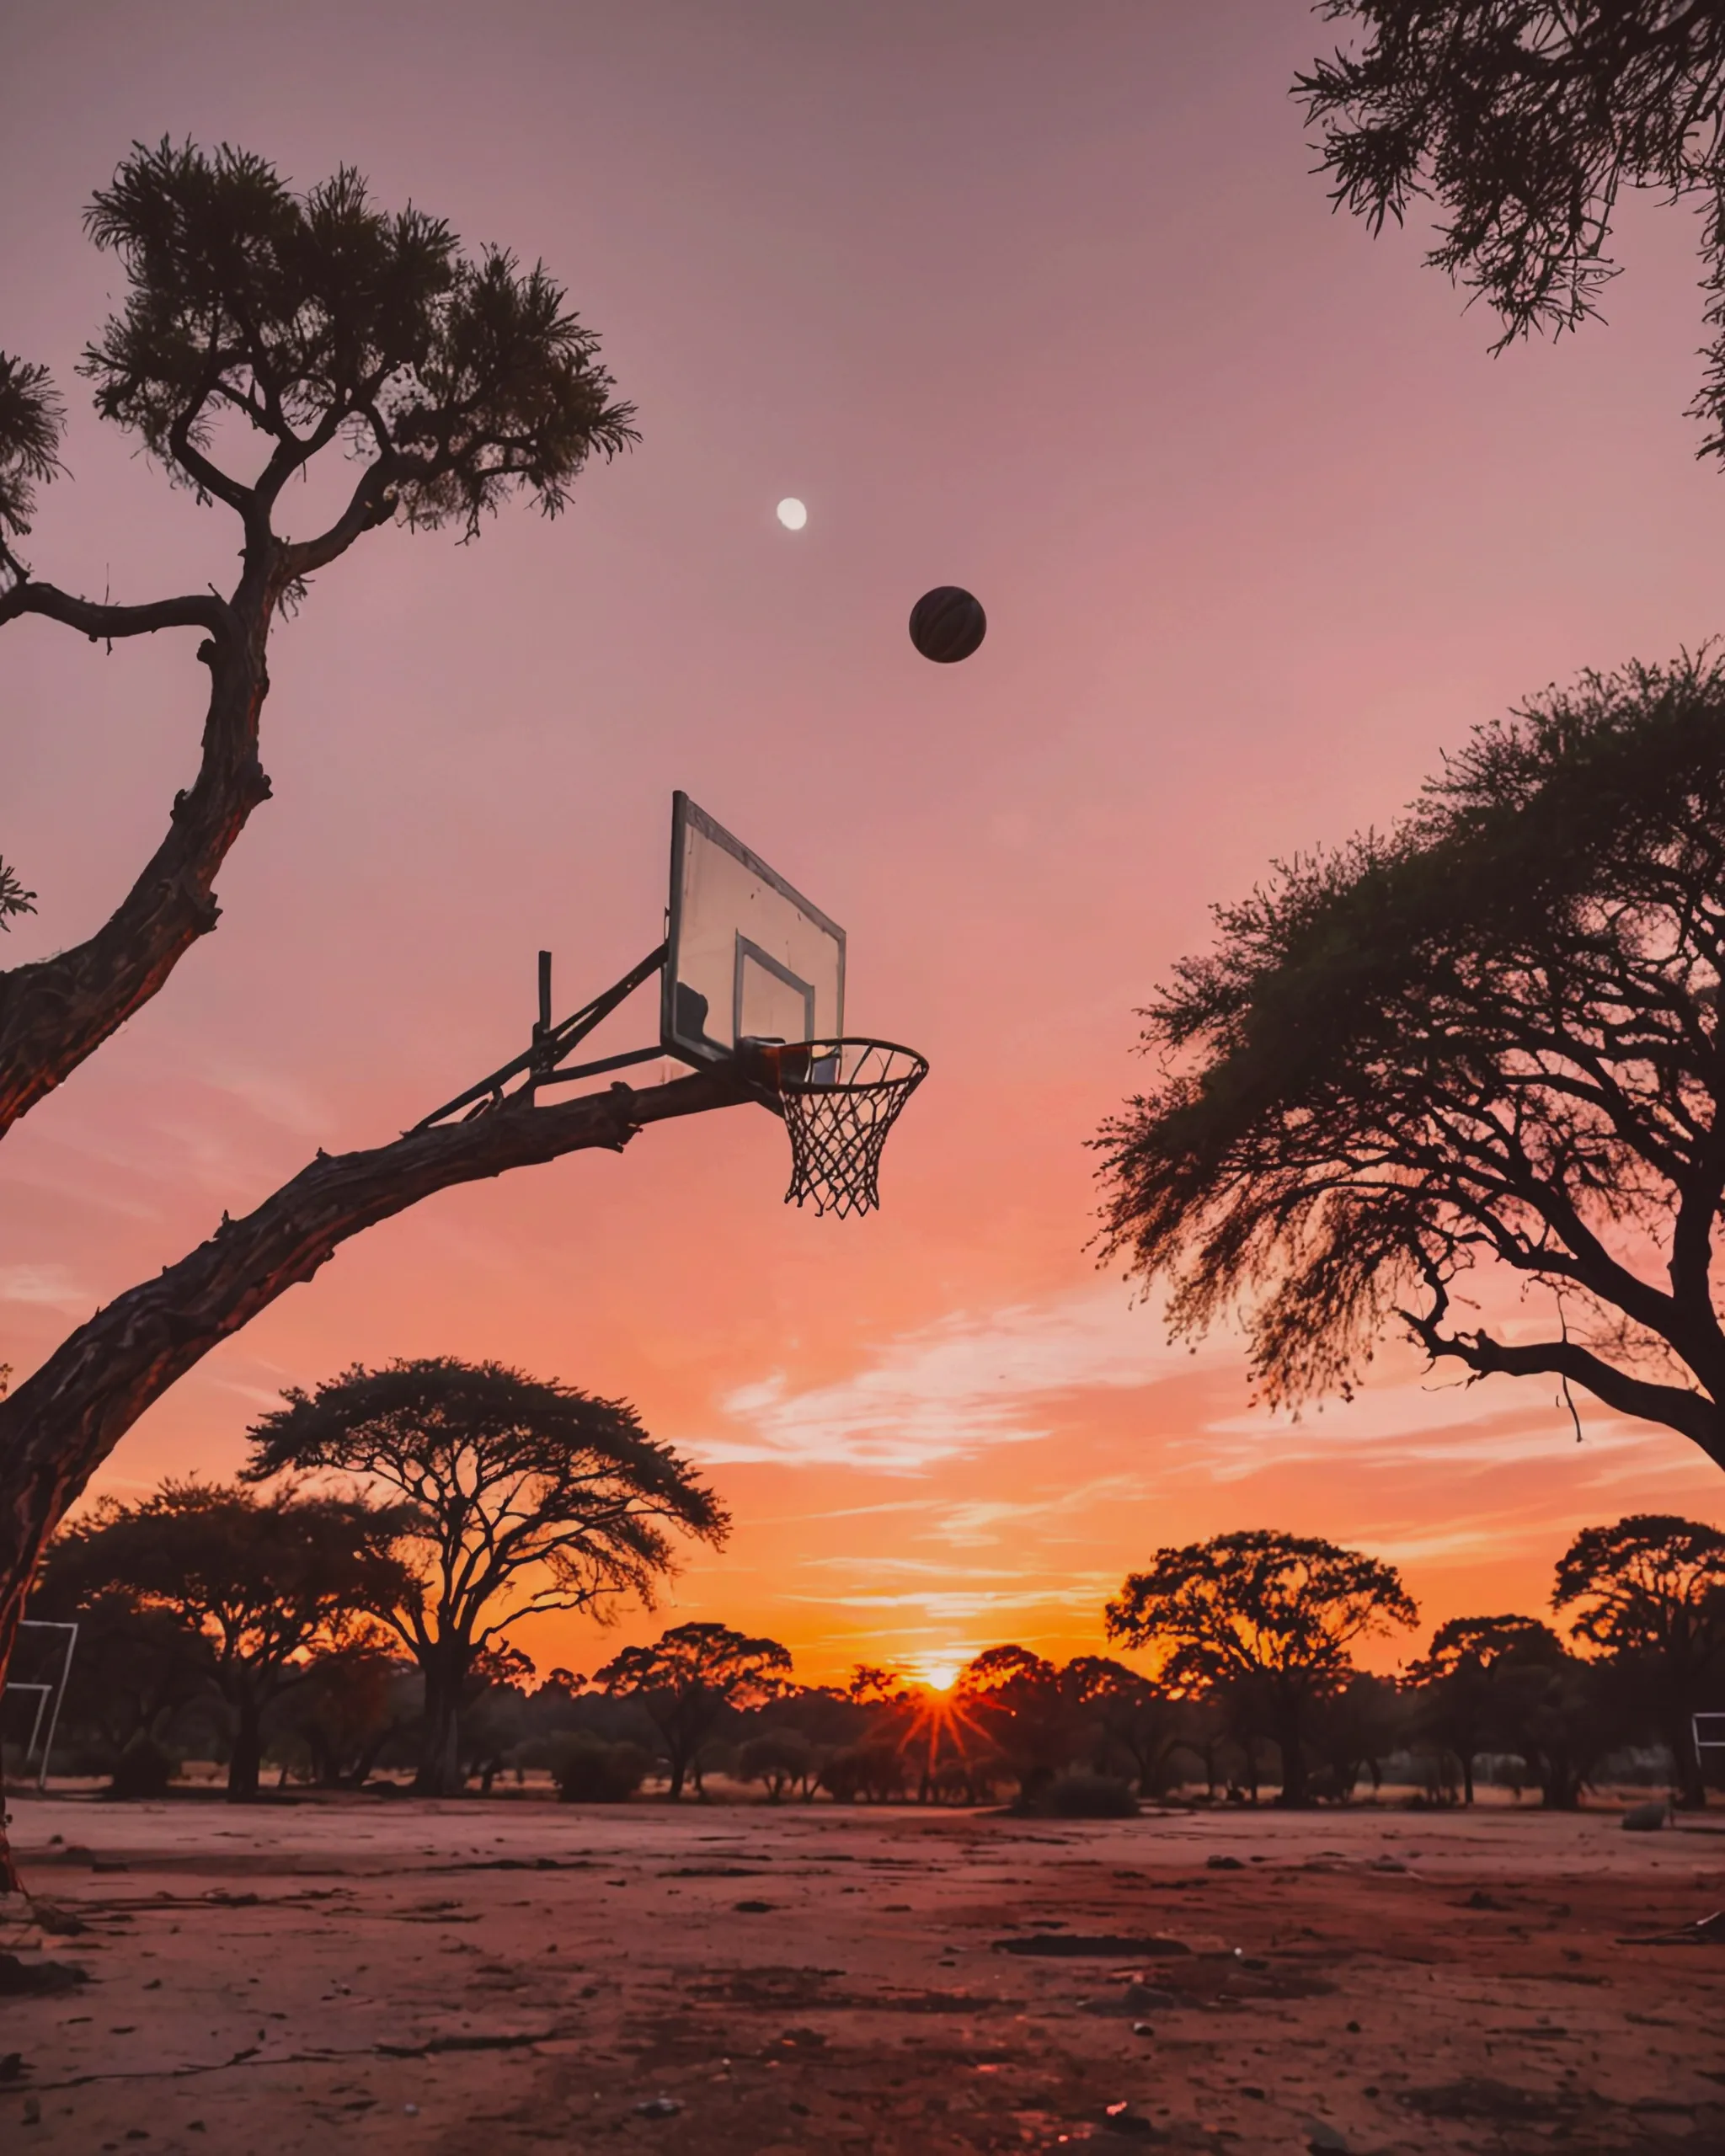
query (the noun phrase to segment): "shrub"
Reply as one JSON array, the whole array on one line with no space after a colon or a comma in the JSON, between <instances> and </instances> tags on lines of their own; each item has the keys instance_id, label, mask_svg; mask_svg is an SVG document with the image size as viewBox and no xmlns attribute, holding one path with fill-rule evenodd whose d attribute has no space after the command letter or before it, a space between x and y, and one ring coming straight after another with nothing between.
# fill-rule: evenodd
<instances>
[{"instance_id":1,"label":"shrub","mask_svg":"<svg viewBox=\"0 0 1725 2156\"><path fill-rule=\"evenodd\" d=\"M1126 1817L1136 1816L1139 1806L1130 1784L1121 1778L1087 1772L1073 1772L1046 1784L1024 1807L1043 1816L1071 1819Z\"/></svg>"},{"instance_id":2,"label":"shrub","mask_svg":"<svg viewBox=\"0 0 1725 2156\"><path fill-rule=\"evenodd\" d=\"M117 1800L156 1799L163 1796L177 1772L177 1761L164 1748L147 1737L140 1737L131 1742L115 1761L105 1796Z\"/></svg>"},{"instance_id":3,"label":"shrub","mask_svg":"<svg viewBox=\"0 0 1725 2156\"><path fill-rule=\"evenodd\" d=\"M795 1730L769 1730L744 1743L737 1755L736 1769L742 1780L764 1782L770 1801L781 1801L786 1791L814 1774L815 1751L808 1738Z\"/></svg>"},{"instance_id":4,"label":"shrub","mask_svg":"<svg viewBox=\"0 0 1725 2156\"><path fill-rule=\"evenodd\" d=\"M903 1794L906 1774L903 1759L891 1742L875 1742L841 1748L831 1754L822 1767L820 1782L837 1801L852 1803L862 1797L872 1802L888 1801Z\"/></svg>"},{"instance_id":5,"label":"shrub","mask_svg":"<svg viewBox=\"0 0 1725 2156\"><path fill-rule=\"evenodd\" d=\"M653 1763L643 1748L629 1742L610 1742L580 1732L559 1734L549 1747L551 1772L562 1802L623 1802L637 1792Z\"/></svg>"}]
</instances>

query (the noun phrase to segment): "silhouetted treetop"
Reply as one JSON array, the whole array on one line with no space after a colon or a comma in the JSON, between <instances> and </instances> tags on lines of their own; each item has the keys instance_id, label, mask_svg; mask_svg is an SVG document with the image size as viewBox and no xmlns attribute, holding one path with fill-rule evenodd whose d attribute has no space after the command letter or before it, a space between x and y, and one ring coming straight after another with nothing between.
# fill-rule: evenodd
<instances>
[{"instance_id":1,"label":"silhouetted treetop","mask_svg":"<svg viewBox=\"0 0 1725 2156\"><path fill-rule=\"evenodd\" d=\"M57 452L64 426L64 408L45 366L31 364L0 351L0 539L29 532L39 486L48 483L61 468Z\"/></svg>"},{"instance_id":2,"label":"silhouetted treetop","mask_svg":"<svg viewBox=\"0 0 1725 2156\"><path fill-rule=\"evenodd\" d=\"M1410 1665L1409 1676L1418 1683L1438 1683L1466 1668L1488 1672L1506 1662L1556 1663L1566 1652L1556 1632L1541 1620L1516 1614L1483 1617L1460 1617L1446 1620L1434 1633L1426 1655Z\"/></svg>"},{"instance_id":3,"label":"silhouetted treetop","mask_svg":"<svg viewBox=\"0 0 1725 2156\"><path fill-rule=\"evenodd\" d=\"M1575 1635L1613 1654L1669 1648L1679 1636L1705 1641L1709 1653L1725 1649L1725 1530L1680 1516L1638 1514L1579 1531L1557 1565L1553 1604L1558 1609L1582 1604L1571 1625Z\"/></svg>"},{"instance_id":4,"label":"silhouetted treetop","mask_svg":"<svg viewBox=\"0 0 1725 2156\"><path fill-rule=\"evenodd\" d=\"M357 1365L308 1394L297 1387L253 1428L248 1481L322 1469L368 1476L407 1501L419 1534L451 1578L444 1598L465 1618L488 1617L473 1636L485 1640L526 1612L586 1606L598 1596L629 1593L651 1604L655 1585L676 1564L670 1530L722 1542L729 1523L721 1502L671 1447L649 1437L631 1406L494 1364L427 1357L369 1370ZM505 1612L485 1605L531 1570L526 1592Z\"/></svg>"},{"instance_id":5,"label":"silhouetted treetop","mask_svg":"<svg viewBox=\"0 0 1725 2156\"><path fill-rule=\"evenodd\" d=\"M398 510L414 525L458 521L469 536L516 483L554 515L590 453L612 454L634 439L630 408L616 403L593 336L565 307L563 292L539 264L524 271L512 253L489 247L470 260L447 223L410 205L392 214L374 206L364 179L350 167L296 196L265 158L224 146L213 153L164 140L153 150L139 144L86 213L90 237L120 257L131 286L126 307L86 350L82 364L103 414L130 430L200 494L264 515L288 477L339 437L368 463L343 525L382 522ZM267 460L250 485L214 460L219 422L232 414L266 440Z\"/></svg>"},{"instance_id":6,"label":"silhouetted treetop","mask_svg":"<svg viewBox=\"0 0 1725 2156\"><path fill-rule=\"evenodd\" d=\"M1703 453L1725 452L1725 13L1690 0L1328 0L1323 15L1363 29L1364 45L1318 61L1295 85L1319 132L1322 167L1335 177L1334 200L1378 229L1429 200L1439 229L1427 260L1485 297L1503 323L1500 346L1537 328L1559 334L1597 312L1601 289L1618 271L1607 250L1624 194L1642 189L1700 205L1707 323L1716 333L1696 412L1711 429Z\"/></svg>"},{"instance_id":7,"label":"silhouetted treetop","mask_svg":"<svg viewBox=\"0 0 1725 2156\"><path fill-rule=\"evenodd\" d=\"M1255 1381L1272 1402L1347 1390L1388 1326L1473 1374L1548 1373L1587 1386L1614 1408L1680 1429L1725 1465L1725 1339L1712 1297L1712 1251L1725 1188L1725 1061L1719 1036L1718 985L1725 963L1725 670L1707 655L1583 680L1476 733L1397 830L1292 862L1242 904L1219 909L1216 947L1180 964L1144 1017L1160 1081L1103 1131L1108 1249L1169 1285L1173 1330L1196 1334L1232 1307L1246 1314ZM1452 1325L1451 1296L1461 1277L1491 1265L1548 1290L1549 1337Z\"/></svg>"},{"instance_id":8,"label":"silhouetted treetop","mask_svg":"<svg viewBox=\"0 0 1725 2156\"><path fill-rule=\"evenodd\" d=\"M1196 1689L1242 1678L1290 1678L1305 1685L1331 1683L1352 1672L1351 1647L1363 1637L1417 1622L1418 1610L1393 1565L1324 1540L1261 1529L1236 1531L1199 1543L1160 1550L1147 1570L1129 1575L1119 1595L1105 1606L1108 1637L1163 1652L1162 1681Z\"/></svg>"}]
</instances>

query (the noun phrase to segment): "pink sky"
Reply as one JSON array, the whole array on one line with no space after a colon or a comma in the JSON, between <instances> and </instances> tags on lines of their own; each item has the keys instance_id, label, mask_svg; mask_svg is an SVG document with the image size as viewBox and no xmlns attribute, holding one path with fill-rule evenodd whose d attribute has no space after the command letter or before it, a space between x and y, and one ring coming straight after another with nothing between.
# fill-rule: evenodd
<instances>
[{"instance_id":1,"label":"pink sky","mask_svg":"<svg viewBox=\"0 0 1725 2156\"><path fill-rule=\"evenodd\" d=\"M1091 1131L1135 1082L1134 1006L1270 859L1394 817L1446 746L1546 681L1695 643L1719 627L1725 479L1694 460L1699 310L1687 216L1637 211L1605 329L1503 357L1407 237L1380 242L1331 215L1286 84L1325 33L1295 0L1199 9L1108 0L730 0L429 5L90 4L13 13L0 83L0 344L55 366L77 415L31 546L40 574L131 600L232 576L232 520L195 508L88 414L72 366L117 283L79 234L79 211L135 136L238 141L307 184L341 163L559 275L641 414L641 450L586 478L563 522L510 511L473 547L386 531L324 576L275 643L264 755L275 787L222 878L222 924L152 1005L0 1152L0 1357L24 1371L90 1309L257 1201L310 1155L386 1137L524 1043L538 947L556 950L560 1009L609 983L659 938L670 792L681 785L848 928L851 1025L922 1047L934 1070L887 1153L882 1214L844 1225L786 1211L783 1132L744 1109L437 1200L361 1240L203 1365L126 1438L102 1486L237 1465L245 1424L285 1386L397 1355L496 1357L637 1402L650 1430L707 1460L738 1518L730 1548L690 1565L669 1606L776 1633L811 1678L868 1657L944 1660L1009 1636L1060 1653L1097 1645L1103 1597L1158 1545L1246 1525L1321 1532L1397 1560L1428 1617L1544 1604L1552 1562L1578 1524L1651 1508L1725 1521L1725 1485L1695 1449L1584 1404L1581 1447L1543 1385L1439 1390L1397 1350L1358 1402L1289 1428L1252 1409L1230 1342L1188 1356L1092 1257ZM82 937L121 894L195 766L202 680L186 637L104 654L57 627L26 622L0 638L0 849L41 896L8 959ZM989 640L962 668L926 665L903 632L911 600L945 580L983 597ZM619 1637L574 1621L526 1636L539 1657L591 1668ZM644 1002L600 1044L637 1046L656 1022ZM773 520L788 493L809 506L799 535Z\"/></svg>"}]
</instances>

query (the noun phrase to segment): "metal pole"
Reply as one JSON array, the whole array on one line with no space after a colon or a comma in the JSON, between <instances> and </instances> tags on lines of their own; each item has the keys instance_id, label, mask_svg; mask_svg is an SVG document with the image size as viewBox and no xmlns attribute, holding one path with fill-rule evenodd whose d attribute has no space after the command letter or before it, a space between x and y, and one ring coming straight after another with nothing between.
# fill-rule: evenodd
<instances>
[{"instance_id":1,"label":"metal pole","mask_svg":"<svg viewBox=\"0 0 1725 2156\"><path fill-rule=\"evenodd\" d=\"M78 1634L78 1625L73 1621L67 1626L68 1635L60 1684L56 1696L43 1753L37 1785L39 1794L45 1790L60 1713L69 1684L69 1677Z\"/></svg>"}]
</instances>

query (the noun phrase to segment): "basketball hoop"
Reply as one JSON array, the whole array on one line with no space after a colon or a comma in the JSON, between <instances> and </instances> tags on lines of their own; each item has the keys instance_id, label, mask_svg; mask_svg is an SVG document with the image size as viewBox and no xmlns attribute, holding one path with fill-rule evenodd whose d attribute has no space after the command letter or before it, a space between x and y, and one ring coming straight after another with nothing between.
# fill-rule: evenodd
<instances>
[{"instance_id":1,"label":"basketball hoop","mask_svg":"<svg viewBox=\"0 0 1725 2156\"><path fill-rule=\"evenodd\" d=\"M770 1105L782 1115L791 1138L793 1171L785 1201L800 1205L812 1197L817 1214L860 1214L879 1207L878 1169L886 1139L898 1116L929 1070L925 1057L898 1044L861 1038L839 1038L791 1044L753 1040L740 1044L757 1074Z\"/></svg>"}]
</instances>

